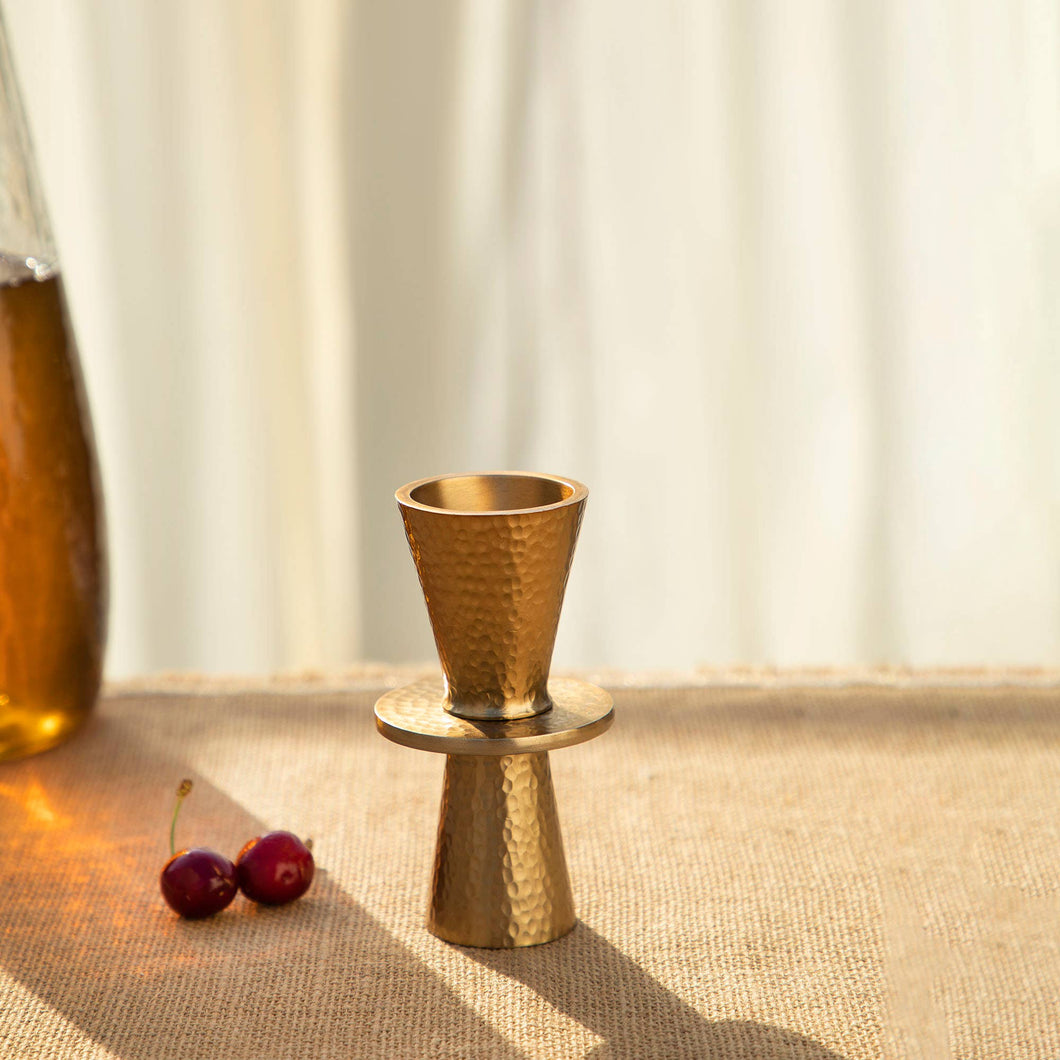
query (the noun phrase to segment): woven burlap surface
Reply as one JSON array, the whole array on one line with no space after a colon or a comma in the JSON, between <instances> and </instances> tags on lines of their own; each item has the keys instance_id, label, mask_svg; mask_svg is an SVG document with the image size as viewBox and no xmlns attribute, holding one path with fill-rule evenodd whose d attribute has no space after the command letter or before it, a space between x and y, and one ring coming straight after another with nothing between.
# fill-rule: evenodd
<instances>
[{"instance_id":1,"label":"woven burlap surface","mask_svg":"<svg viewBox=\"0 0 1060 1060\"><path fill-rule=\"evenodd\" d=\"M571 936L541 948L512 952L463 950L436 940L423 927L443 760L390 744L373 730L373 689L284 685L202 690L189 682L112 688L85 729L64 747L0 769L0 1056L41 1058L522 1057L702 1057L720 1060L868 1060L874 1058L1060 1059L1060 691L1048 681L990 685L796 684L615 689L617 724L597 741L551 755L580 923ZM234 855L247 838L273 827L313 836L319 875L307 897L285 909L256 908L242 898L207 922L180 922L157 893L174 790L184 775L196 781L178 824L178 845L209 845Z\"/></svg>"}]
</instances>

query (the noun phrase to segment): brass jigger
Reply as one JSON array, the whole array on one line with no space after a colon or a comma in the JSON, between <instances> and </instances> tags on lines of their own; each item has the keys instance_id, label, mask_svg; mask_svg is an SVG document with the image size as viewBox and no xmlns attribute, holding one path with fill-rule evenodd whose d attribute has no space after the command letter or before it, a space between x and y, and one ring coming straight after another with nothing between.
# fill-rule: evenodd
<instances>
[{"instance_id":1,"label":"brass jigger","mask_svg":"<svg viewBox=\"0 0 1060 1060\"><path fill-rule=\"evenodd\" d=\"M614 717L611 696L593 685L570 679L549 679L550 662L566 583L588 491L582 484L546 474L501 473L432 477L403 486L396 494L427 605L444 677L419 682L381 696L375 708L378 731L397 743L447 755L428 921L428 930L445 940L467 946L501 948L536 945L566 935L576 921L547 752L591 739L608 729Z\"/></svg>"}]
</instances>

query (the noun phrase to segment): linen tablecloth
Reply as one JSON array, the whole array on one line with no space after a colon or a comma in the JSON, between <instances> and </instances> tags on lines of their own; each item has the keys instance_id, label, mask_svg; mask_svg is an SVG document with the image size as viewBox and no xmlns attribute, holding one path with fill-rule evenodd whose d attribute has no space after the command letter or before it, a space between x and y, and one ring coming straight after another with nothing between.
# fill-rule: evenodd
<instances>
[{"instance_id":1,"label":"linen tablecloth","mask_svg":"<svg viewBox=\"0 0 1060 1060\"><path fill-rule=\"evenodd\" d=\"M706 674L649 686L612 674L616 725L596 742L551 754L579 924L570 936L544 947L506 952L463 949L438 941L423 929L443 766L441 757L392 745L375 733L371 705L402 676L378 670L332 679L221 683L170 678L111 686L87 726L68 745L0 769L0 1056L41 1058L530 1057L702 1057L720 1060L874 1060L880 1058L1060 1059L1060 680L1055 674ZM196 782L177 826L177 846L207 845L234 856L246 839L276 827L313 837L318 876L306 897L287 908L258 908L242 898L206 922L179 921L157 891L175 789L185 775Z\"/></svg>"}]
</instances>

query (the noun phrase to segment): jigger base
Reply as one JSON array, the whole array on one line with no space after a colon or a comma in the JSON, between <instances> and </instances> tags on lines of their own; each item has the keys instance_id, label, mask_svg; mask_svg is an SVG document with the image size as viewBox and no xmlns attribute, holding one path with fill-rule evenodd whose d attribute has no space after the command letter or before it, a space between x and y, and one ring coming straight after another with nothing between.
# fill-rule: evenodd
<instances>
[{"instance_id":1,"label":"jigger base","mask_svg":"<svg viewBox=\"0 0 1060 1060\"><path fill-rule=\"evenodd\" d=\"M614 719L611 695L595 686L571 679L554 679L548 685L554 708L543 714L513 721L471 722L446 713L442 708L442 682L432 678L388 693L376 701L376 728L391 741L413 747L447 754L447 758L427 929L447 941L466 946L504 948L538 945L559 938L574 927L576 916L563 847L547 750L581 743L607 730Z\"/></svg>"},{"instance_id":2,"label":"jigger base","mask_svg":"<svg viewBox=\"0 0 1060 1060\"><path fill-rule=\"evenodd\" d=\"M571 931L576 921L547 752L494 757L449 755L447 759L427 927L437 937L465 946L500 948L530 946L552 941Z\"/></svg>"}]
</instances>

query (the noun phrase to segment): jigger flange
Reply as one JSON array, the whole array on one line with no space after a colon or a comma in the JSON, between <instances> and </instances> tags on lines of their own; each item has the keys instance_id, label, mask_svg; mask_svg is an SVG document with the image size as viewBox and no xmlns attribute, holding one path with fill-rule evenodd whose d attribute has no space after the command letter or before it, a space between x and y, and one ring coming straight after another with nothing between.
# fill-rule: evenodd
<instances>
[{"instance_id":1,"label":"jigger flange","mask_svg":"<svg viewBox=\"0 0 1060 1060\"><path fill-rule=\"evenodd\" d=\"M447 755L428 927L441 938L464 945L497 948L534 945L556 939L574 927L575 917L547 751L585 741L604 731L613 720L611 697L599 688L578 681L548 678L564 591L588 493L585 485L557 476L518 472L442 475L416 481L397 490L396 497L427 606L445 679L417 683L382 696L376 704L377 726L385 737L406 745Z\"/></svg>"},{"instance_id":2,"label":"jigger flange","mask_svg":"<svg viewBox=\"0 0 1060 1060\"><path fill-rule=\"evenodd\" d=\"M498 948L529 946L551 941L569 932L576 920L552 783L548 751L581 743L605 732L614 720L611 696L596 686L572 679L555 678L547 683L554 707L544 714L508 722L471 722L441 710L444 689L440 679L426 680L385 694L376 704L377 729L387 738L410 747L447 754L446 767L428 919L428 930L445 940L467 946Z\"/></svg>"}]
</instances>

